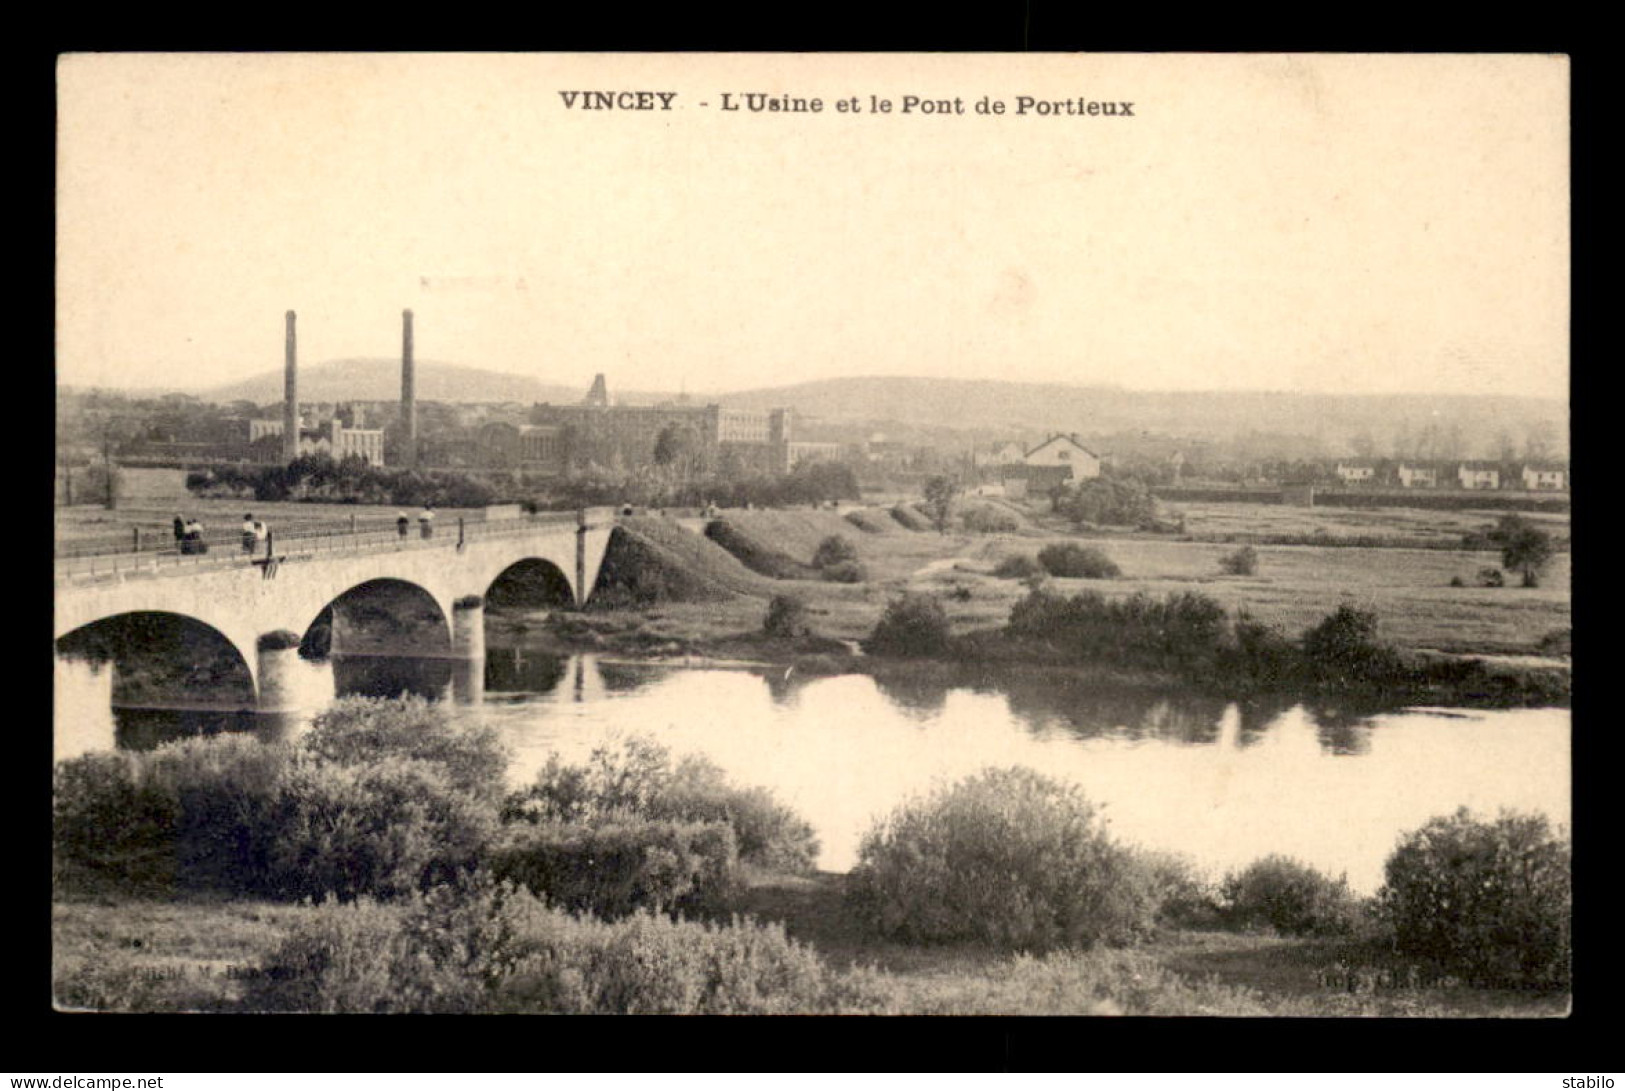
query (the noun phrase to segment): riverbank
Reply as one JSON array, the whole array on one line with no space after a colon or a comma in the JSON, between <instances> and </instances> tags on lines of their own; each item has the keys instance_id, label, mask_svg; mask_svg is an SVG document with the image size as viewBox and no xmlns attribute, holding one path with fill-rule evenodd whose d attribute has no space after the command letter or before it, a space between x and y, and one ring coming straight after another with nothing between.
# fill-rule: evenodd
<instances>
[{"instance_id":1,"label":"riverbank","mask_svg":"<svg viewBox=\"0 0 1625 1091\"><path fill-rule=\"evenodd\" d=\"M902 658L864 654L860 639L822 636L776 637L758 629L729 630L725 612L664 609L577 614L520 611L488 614L491 647L517 646L563 656L584 651L691 668L794 671L811 676L863 674L882 680L947 687L996 687L1010 681L1050 681L1118 689L1186 689L1234 699L1351 699L1375 709L1419 704L1476 708L1567 707L1571 699L1571 667L1566 659L1539 656L1478 656L1410 648L1398 653L1410 675L1399 685L1344 685L1308 682L1271 684L1230 676L1193 677L1173 672L1098 662L1079 662L1045 643L1014 638L995 628L961 633L941 657Z\"/></svg>"},{"instance_id":2,"label":"riverbank","mask_svg":"<svg viewBox=\"0 0 1625 1091\"><path fill-rule=\"evenodd\" d=\"M1217 930L1170 930L1143 947L1060 953L1043 958L1014 957L982 944L906 945L880 939L858 927L844 910L845 875L821 872L811 876L751 875L732 909L742 915L783 925L789 937L807 945L837 973L851 975L860 1003L853 1013L962 1015L1353 1016L1458 1018L1563 1016L1568 996L1477 988L1434 975L1409 984L1406 967L1378 948L1352 940L1313 939ZM60 889L52 908L53 990L59 1008L137 1011L240 1011L264 960L320 911L311 906L198 894L172 896Z\"/></svg>"}]
</instances>

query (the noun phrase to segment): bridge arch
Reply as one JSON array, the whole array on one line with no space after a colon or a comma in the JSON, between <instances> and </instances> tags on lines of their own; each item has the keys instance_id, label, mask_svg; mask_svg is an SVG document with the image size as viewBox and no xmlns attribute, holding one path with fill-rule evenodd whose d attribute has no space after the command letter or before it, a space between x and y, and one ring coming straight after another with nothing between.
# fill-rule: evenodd
<instances>
[{"instance_id":1,"label":"bridge arch","mask_svg":"<svg viewBox=\"0 0 1625 1091\"><path fill-rule=\"evenodd\" d=\"M576 591L567 572L554 560L538 556L526 556L510 563L489 580L483 595L486 605L494 607L547 608L572 608L576 602Z\"/></svg>"},{"instance_id":2,"label":"bridge arch","mask_svg":"<svg viewBox=\"0 0 1625 1091\"><path fill-rule=\"evenodd\" d=\"M113 703L134 706L232 705L251 709L256 702L257 680L254 662L229 635L207 622L186 614L156 610L138 610L111 614L77 626L55 639L55 652L59 657L113 667Z\"/></svg>"},{"instance_id":3,"label":"bridge arch","mask_svg":"<svg viewBox=\"0 0 1625 1091\"><path fill-rule=\"evenodd\" d=\"M335 595L301 633L301 655L322 657L321 653L346 656L424 656L447 655L451 649L451 624L440 598L419 583L396 577L378 577L362 581ZM320 629L325 619L329 633L324 650Z\"/></svg>"}]
</instances>

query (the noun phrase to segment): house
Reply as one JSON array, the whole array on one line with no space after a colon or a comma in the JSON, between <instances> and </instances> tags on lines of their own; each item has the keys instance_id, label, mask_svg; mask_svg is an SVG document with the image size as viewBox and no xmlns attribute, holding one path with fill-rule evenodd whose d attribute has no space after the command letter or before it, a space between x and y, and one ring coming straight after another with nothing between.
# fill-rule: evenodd
<instances>
[{"instance_id":1,"label":"house","mask_svg":"<svg viewBox=\"0 0 1625 1091\"><path fill-rule=\"evenodd\" d=\"M1405 488L1436 488L1439 484L1439 472L1436 466L1412 462L1399 462L1396 473L1400 485Z\"/></svg>"},{"instance_id":2,"label":"house","mask_svg":"<svg viewBox=\"0 0 1625 1091\"><path fill-rule=\"evenodd\" d=\"M1055 488L1066 485L1072 478L1072 467L1067 465L1034 466L1020 464L1005 467L999 472L1005 496L1011 498L1050 496Z\"/></svg>"},{"instance_id":3,"label":"house","mask_svg":"<svg viewBox=\"0 0 1625 1091\"><path fill-rule=\"evenodd\" d=\"M1101 472L1101 457L1081 444L1075 435L1056 434L1025 453L1021 461L1028 467L1061 467L1069 471L1063 476L1066 481L1099 477Z\"/></svg>"},{"instance_id":4,"label":"house","mask_svg":"<svg viewBox=\"0 0 1625 1091\"><path fill-rule=\"evenodd\" d=\"M1458 465L1457 473L1459 486L1464 489L1498 489L1500 485L1500 464L1496 462L1478 461L1464 461Z\"/></svg>"},{"instance_id":5,"label":"house","mask_svg":"<svg viewBox=\"0 0 1625 1091\"><path fill-rule=\"evenodd\" d=\"M1374 481L1376 476L1376 467L1374 463L1365 461L1347 462L1340 461L1336 467L1336 474L1344 484L1355 484L1370 483Z\"/></svg>"},{"instance_id":6,"label":"house","mask_svg":"<svg viewBox=\"0 0 1625 1091\"><path fill-rule=\"evenodd\" d=\"M1559 463L1530 463L1522 464L1520 475L1524 489L1532 491L1547 491L1562 490L1567 487L1567 468Z\"/></svg>"}]
</instances>

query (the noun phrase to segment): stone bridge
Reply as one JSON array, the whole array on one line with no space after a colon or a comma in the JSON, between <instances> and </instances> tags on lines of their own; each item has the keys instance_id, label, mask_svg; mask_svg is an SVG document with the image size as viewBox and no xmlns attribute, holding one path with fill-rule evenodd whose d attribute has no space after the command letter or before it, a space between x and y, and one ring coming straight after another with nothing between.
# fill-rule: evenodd
<instances>
[{"instance_id":1,"label":"stone bridge","mask_svg":"<svg viewBox=\"0 0 1625 1091\"><path fill-rule=\"evenodd\" d=\"M279 715L296 711L288 678L300 641L329 608L363 588L394 588L416 597L430 614L424 596L438 609L438 632L412 653L484 661L483 599L497 577L524 562L567 591L575 606L583 605L595 582L613 527L613 508L441 527L432 538L386 532L274 538L264 555L222 554L190 557L136 554L57 562L54 633L58 642L101 622L138 614L170 614L215 632L239 653L252 681L255 712ZM340 618L334 617L335 651Z\"/></svg>"}]
</instances>

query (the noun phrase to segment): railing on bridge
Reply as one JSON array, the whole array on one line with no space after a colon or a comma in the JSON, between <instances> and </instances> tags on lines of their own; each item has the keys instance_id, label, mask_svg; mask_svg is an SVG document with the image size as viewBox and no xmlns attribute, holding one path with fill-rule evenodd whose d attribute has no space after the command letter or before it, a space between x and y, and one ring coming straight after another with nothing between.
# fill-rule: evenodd
<instances>
[{"instance_id":1,"label":"railing on bridge","mask_svg":"<svg viewBox=\"0 0 1625 1091\"><path fill-rule=\"evenodd\" d=\"M162 574L180 574L262 564L270 556L280 561L299 561L321 556L420 549L460 548L464 543L525 535L542 528L564 526L600 526L614 518L614 510L605 508L565 512L541 512L499 521L446 520L425 537L415 518L403 534L393 521L370 521L368 526L313 527L308 524L274 532L251 553L242 549L240 533L219 532L205 539L209 552L185 553L172 540L161 548L64 555L59 549L54 571L57 581L92 582ZM132 536L131 545L140 545L139 538Z\"/></svg>"}]
</instances>

